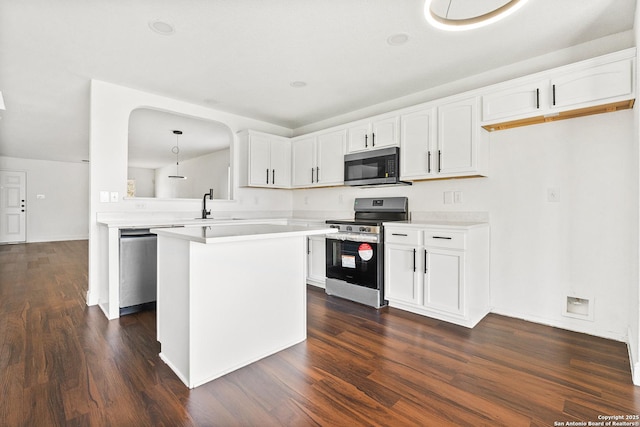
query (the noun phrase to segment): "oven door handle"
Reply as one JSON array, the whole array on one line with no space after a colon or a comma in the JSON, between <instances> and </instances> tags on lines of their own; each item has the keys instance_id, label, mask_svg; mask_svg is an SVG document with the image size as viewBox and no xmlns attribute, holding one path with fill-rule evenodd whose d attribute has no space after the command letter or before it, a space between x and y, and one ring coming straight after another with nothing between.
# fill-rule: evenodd
<instances>
[{"instance_id":1,"label":"oven door handle","mask_svg":"<svg viewBox=\"0 0 640 427\"><path fill-rule=\"evenodd\" d=\"M350 233L332 233L325 236L328 239L346 241L358 242L375 243L379 243L379 237L376 235L362 235Z\"/></svg>"}]
</instances>

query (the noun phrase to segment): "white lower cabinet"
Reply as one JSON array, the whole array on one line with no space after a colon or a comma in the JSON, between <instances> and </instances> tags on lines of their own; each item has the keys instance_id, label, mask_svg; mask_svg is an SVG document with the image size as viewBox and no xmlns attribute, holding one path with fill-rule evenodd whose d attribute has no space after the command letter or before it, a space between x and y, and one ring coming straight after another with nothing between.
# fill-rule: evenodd
<instances>
[{"instance_id":1,"label":"white lower cabinet","mask_svg":"<svg viewBox=\"0 0 640 427\"><path fill-rule=\"evenodd\" d=\"M489 226L485 223L465 224L458 225L406 224L385 226L385 296L390 306L472 328L490 311L489 294Z\"/></svg>"},{"instance_id":2,"label":"white lower cabinet","mask_svg":"<svg viewBox=\"0 0 640 427\"><path fill-rule=\"evenodd\" d=\"M390 278L384 281L390 284L386 286L385 295L386 299L414 303L418 303L417 294L419 278L416 267L416 252L420 249L409 245L394 244L390 243L385 245L385 275Z\"/></svg>"},{"instance_id":3,"label":"white lower cabinet","mask_svg":"<svg viewBox=\"0 0 640 427\"><path fill-rule=\"evenodd\" d=\"M442 310L450 313L463 314L462 285L462 280L464 276L464 252L435 248L423 248L424 262L423 298L422 302L424 306Z\"/></svg>"},{"instance_id":4,"label":"white lower cabinet","mask_svg":"<svg viewBox=\"0 0 640 427\"><path fill-rule=\"evenodd\" d=\"M325 269L326 270L325 262L326 264L326 239L322 236L308 236L307 257L307 283L323 288L325 287L326 277Z\"/></svg>"}]
</instances>

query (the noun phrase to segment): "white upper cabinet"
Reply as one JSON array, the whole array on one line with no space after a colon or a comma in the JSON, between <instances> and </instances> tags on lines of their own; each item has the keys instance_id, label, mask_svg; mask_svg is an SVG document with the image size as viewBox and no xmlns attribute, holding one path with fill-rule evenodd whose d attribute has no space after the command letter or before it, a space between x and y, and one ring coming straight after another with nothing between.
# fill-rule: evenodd
<instances>
[{"instance_id":1,"label":"white upper cabinet","mask_svg":"<svg viewBox=\"0 0 640 427\"><path fill-rule=\"evenodd\" d=\"M565 118L629 108L633 105L634 93L635 50L626 50L563 67L493 86L482 95L482 126L489 131L503 129Z\"/></svg>"},{"instance_id":2,"label":"white upper cabinet","mask_svg":"<svg viewBox=\"0 0 640 427\"><path fill-rule=\"evenodd\" d=\"M293 172L293 187L308 187L338 185L344 184L344 151L347 131L345 129L337 130L294 139L292 146Z\"/></svg>"},{"instance_id":3,"label":"white upper cabinet","mask_svg":"<svg viewBox=\"0 0 640 427\"><path fill-rule=\"evenodd\" d=\"M370 120L357 122L348 127L348 145L347 149L348 153L399 145L399 117L394 115L385 117L375 118Z\"/></svg>"},{"instance_id":4,"label":"white upper cabinet","mask_svg":"<svg viewBox=\"0 0 640 427\"><path fill-rule=\"evenodd\" d=\"M271 140L270 149L271 185L280 188L291 188L291 141L287 138L280 138L276 137Z\"/></svg>"},{"instance_id":5,"label":"white upper cabinet","mask_svg":"<svg viewBox=\"0 0 640 427\"><path fill-rule=\"evenodd\" d=\"M342 185L344 182L344 158L347 130L339 130L318 135L317 140L317 159L316 184L321 185Z\"/></svg>"},{"instance_id":6,"label":"white upper cabinet","mask_svg":"<svg viewBox=\"0 0 640 427\"><path fill-rule=\"evenodd\" d=\"M240 186L268 187L277 188L291 188L291 144L288 138L252 131L244 131L239 134L240 164Z\"/></svg>"},{"instance_id":7,"label":"white upper cabinet","mask_svg":"<svg viewBox=\"0 0 640 427\"><path fill-rule=\"evenodd\" d=\"M437 173L442 174L453 174L475 172L477 169L479 134L477 115L477 97L466 99L438 106L438 160Z\"/></svg>"},{"instance_id":8,"label":"white upper cabinet","mask_svg":"<svg viewBox=\"0 0 640 427\"><path fill-rule=\"evenodd\" d=\"M488 160L488 142L482 137L478 123L478 97L471 97L425 108L404 114L400 117L401 129L400 167L402 180L415 180L439 178L449 178L467 176L486 176Z\"/></svg>"},{"instance_id":9,"label":"white upper cabinet","mask_svg":"<svg viewBox=\"0 0 640 427\"><path fill-rule=\"evenodd\" d=\"M579 107L585 104L604 101L618 97L631 95L633 90L633 80L632 73L633 69L632 60L628 59L596 66L591 66L583 70L568 73L551 79L552 100L551 109L563 109L569 107Z\"/></svg>"},{"instance_id":10,"label":"white upper cabinet","mask_svg":"<svg viewBox=\"0 0 640 427\"><path fill-rule=\"evenodd\" d=\"M292 143L292 171L293 187L309 187L315 179L316 157L316 137L305 137L298 139L294 139Z\"/></svg>"},{"instance_id":11,"label":"white upper cabinet","mask_svg":"<svg viewBox=\"0 0 640 427\"><path fill-rule=\"evenodd\" d=\"M421 179L435 176L437 169L436 163L437 157L436 108L428 108L426 109L409 113L401 116L401 135L400 166L402 179Z\"/></svg>"},{"instance_id":12,"label":"white upper cabinet","mask_svg":"<svg viewBox=\"0 0 640 427\"><path fill-rule=\"evenodd\" d=\"M539 114L542 106L548 105L549 91L549 80L542 80L511 87L491 93L482 97L482 115L483 121L488 121L501 120L509 118L532 114Z\"/></svg>"}]
</instances>

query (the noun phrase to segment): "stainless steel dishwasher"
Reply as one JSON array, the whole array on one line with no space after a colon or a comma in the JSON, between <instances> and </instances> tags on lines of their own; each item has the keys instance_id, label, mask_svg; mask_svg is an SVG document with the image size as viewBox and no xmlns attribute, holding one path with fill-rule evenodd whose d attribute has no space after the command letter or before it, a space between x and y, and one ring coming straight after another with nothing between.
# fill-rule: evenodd
<instances>
[{"instance_id":1,"label":"stainless steel dishwasher","mask_svg":"<svg viewBox=\"0 0 640 427\"><path fill-rule=\"evenodd\" d=\"M119 309L120 315L124 315L155 307L157 292L157 253L157 236L146 229L121 229L120 234L120 275L119 286L120 294Z\"/></svg>"}]
</instances>

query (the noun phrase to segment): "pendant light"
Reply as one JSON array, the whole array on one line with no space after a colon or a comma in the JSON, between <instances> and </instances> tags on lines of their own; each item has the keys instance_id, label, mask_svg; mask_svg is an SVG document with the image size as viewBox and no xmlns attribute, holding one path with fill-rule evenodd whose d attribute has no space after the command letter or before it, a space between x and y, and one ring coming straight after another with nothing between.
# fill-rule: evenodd
<instances>
[{"instance_id":1,"label":"pendant light","mask_svg":"<svg viewBox=\"0 0 640 427\"><path fill-rule=\"evenodd\" d=\"M522 7L529 0L503 0L500 2L493 2L498 4L491 5L491 2L480 3L485 9L480 8L475 12L470 12L459 17L453 18L448 15L454 0L426 0L424 8L425 17L431 25L442 30L451 31L459 31L470 30L492 24L510 15ZM465 8L465 2L459 0L455 0L456 6L461 6L457 9Z\"/></svg>"},{"instance_id":2,"label":"pendant light","mask_svg":"<svg viewBox=\"0 0 640 427\"><path fill-rule=\"evenodd\" d=\"M169 175L168 178L175 179L187 179L187 177L185 176L180 175L179 170L179 155L180 151L179 146L179 135L182 135L183 132L180 130L173 130L172 133L176 135L176 144L171 150L176 156L176 174L174 175Z\"/></svg>"}]
</instances>

